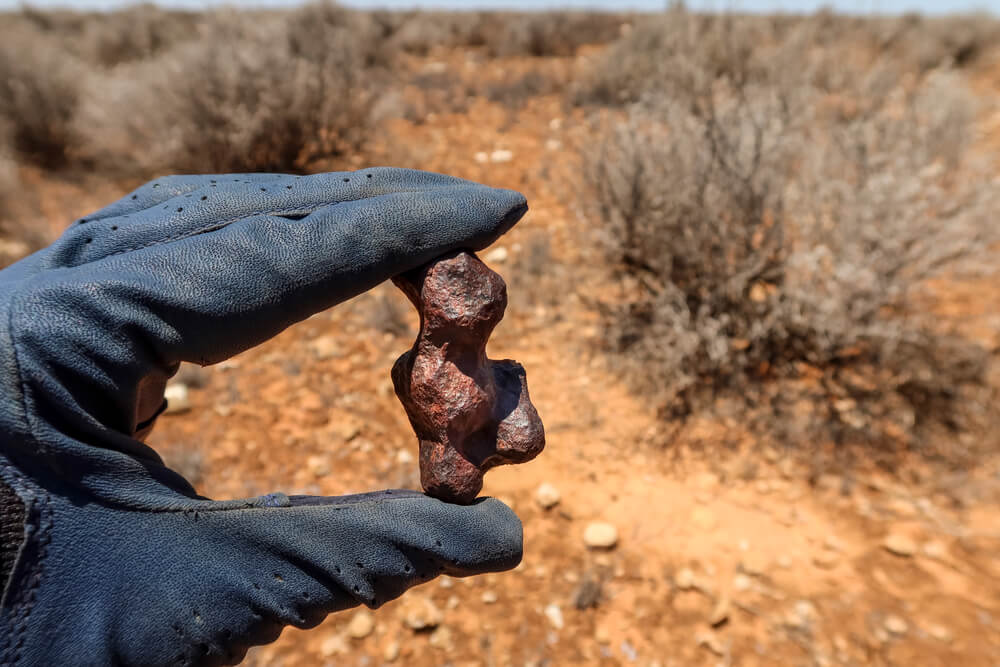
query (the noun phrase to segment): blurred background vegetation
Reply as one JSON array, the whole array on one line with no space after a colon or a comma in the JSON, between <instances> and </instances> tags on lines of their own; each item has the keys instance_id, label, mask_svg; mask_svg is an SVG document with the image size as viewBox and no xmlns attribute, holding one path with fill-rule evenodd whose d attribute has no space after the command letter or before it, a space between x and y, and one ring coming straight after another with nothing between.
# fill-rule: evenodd
<instances>
[{"instance_id":1,"label":"blurred background vegetation","mask_svg":"<svg viewBox=\"0 0 1000 667\"><path fill-rule=\"evenodd\" d=\"M824 12L807 16L704 15L676 8L661 14L358 12L324 2L289 10L183 12L142 5L107 14L25 9L4 14L0 29L0 212L13 257L46 241L46 235L32 226L20 176L26 168L65 176L85 172L130 182L172 172L311 171L364 163L381 122L399 116L419 125L428 114L460 113L480 97L516 110L535 95L558 95L583 121L588 137L573 147L583 166L575 204L589 223L584 241L603 251L607 277L622 289L599 305L607 331L602 342L623 376L672 423L736 398L746 425L784 442L801 443L820 437L872 445L878 455L909 449L959 465L983 443L993 414L984 345L962 337L922 311L925 289L937 276L976 275L988 268L998 232L996 170L986 151L974 151L977 101L960 72L975 65L1000 38L999 24L987 16L855 18ZM485 77L412 66L412 59L457 52L477 63L521 57L539 62L511 77ZM592 55L571 67L549 66L586 49ZM397 164L411 158L382 151L377 157ZM400 95L407 86L421 91L418 97Z\"/></svg>"}]
</instances>

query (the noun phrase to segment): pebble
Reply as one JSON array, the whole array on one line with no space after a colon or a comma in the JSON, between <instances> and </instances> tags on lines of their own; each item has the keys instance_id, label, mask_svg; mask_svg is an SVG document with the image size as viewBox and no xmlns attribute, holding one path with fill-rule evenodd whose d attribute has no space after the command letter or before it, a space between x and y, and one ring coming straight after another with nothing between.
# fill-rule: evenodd
<instances>
[{"instance_id":1,"label":"pebble","mask_svg":"<svg viewBox=\"0 0 1000 667\"><path fill-rule=\"evenodd\" d=\"M171 383L166 386L164 396L168 404L163 414L178 414L186 412L191 409L191 404L188 386L182 383Z\"/></svg>"},{"instance_id":2,"label":"pebble","mask_svg":"<svg viewBox=\"0 0 1000 667\"><path fill-rule=\"evenodd\" d=\"M481 164L485 163L489 161L489 155L485 152L480 151L480 152L475 153L474 158L476 162Z\"/></svg>"},{"instance_id":3,"label":"pebble","mask_svg":"<svg viewBox=\"0 0 1000 667\"><path fill-rule=\"evenodd\" d=\"M883 542L883 547L891 553L898 556L905 557L909 557L915 554L917 550L917 543L911 538L902 534L889 534Z\"/></svg>"},{"instance_id":4,"label":"pebble","mask_svg":"<svg viewBox=\"0 0 1000 667\"><path fill-rule=\"evenodd\" d=\"M328 475L330 472L330 467L326 456L313 455L306 458L306 466L313 475L317 477L322 477Z\"/></svg>"},{"instance_id":5,"label":"pebble","mask_svg":"<svg viewBox=\"0 0 1000 667\"><path fill-rule=\"evenodd\" d=\"M362 639L368 636L373 632L375 625L374 617L368 610L362 610L355 613L347 627L347 633L351 638L358 639Z\"/></svg>"},{"instance_id":6,"label":"pebble","mask_svg":"<svg viewBox=\"0 0 1000 667\"><path fill-rule=\"evenodd\" d=\"M343 356L344 350L334 337L330 336L323 336L310 341L309 346L315 357L319 360L326 360L338 357Z\"/></svg>"},{"instance_id":7,"label":"pebble","mask_svg":"<svg viewBox=\"0 0 1000 667\"><path fill-rule=\"evenodd\" d=\"M612 548L617 544L618 538L618 532L616 527L610 523L602 522L592 522L586 526L583 535L583 540L586 546L592 548Z\"/></svg>"},{"instance_id":8,"label":"pebble","mask_svg":"<svg viewBox=\"0 0 1000 667\"><path fill-rule=\"evenodd\" d=\"M429 644L433 647L441 650L448 651L452 650L453 646L451 630L447 627L442 626L434 630L429 637Z\"/></svg>"},{"instance_id":9,"label":"pebble","mask_svg":"<svg viewBox=\"0 0 1000 667\"><path fill-rule=\"evenodd\" d=\"M729 619L730 605L730 601L728 597L723 595L717 601L709 617L709 624L714 627L717 627L725 623Z\"/></svg>"},{"instance_id":10,"label":"pebble","mask_svg":"<svg viewBox=\"0 0 1000 667\"><path fill-rule=\"evenodd\" d=\"M493 151L490 155L490 161L494 163L503 163L510 162L513 158L513 152L505 149L499 149Z\"/></svg>"},{"instance_id":11,"label":"pebble","mask_svg":"<svg viewBox=\"0 0 1000 667\"><path fill-rule=\"evenodd\" d=\"M816 617L816 608L809 600L799 600L794 605L786 617L786 621L790 626L798 628L808 628Z\"/></svg>"},{"instance_id":12,"label":"pebble","mask_svg":"<svg viewBox=\"0 0 1000 667\"><path fill-rule=\"evenodd\" d=\"M813 555L812 559L814 564L818 567L825 569L832 569L836 567L840 559L839 553L829 550L824 550Z\"/></svg>"},{"instance_id":13,"label":"pebble","mask_svg":"<svg viewBox=\"0 0 1000 667\"><path fill-rule=\"evenodd\" d=\"M498 246L485 254L483 258L485 262L494 263L502 263L508 259L509 253L506 247L502 246Z\"/></svg>"},{"instance_id":14,"label":"pebble","mask_svg":"<svg viewBox=\"0 0 1000 667\"><path fill-rule=\"evenodd\" d=\"M394 662L400 656L400 646L399 642L393 641L387 645L384 651L383 656L386 662Z\"/></svg>"},{"instance_id":15,"label":"pebble","mask_svg":"<svg viewBox=\"0 0 1000 667\"><path fill-rule=\"evenodd\" d=\"M752 579L745 574L739 573L734 576L733 581L733 589L739 592L744 592L751 589L753 585Z\"/></svg>"},{"instance_id":16,"label":"pebble","mask_svg":"<svg viewBox=\"0 0 1000 667\"><path fill-rule=\"evenodd\" d=\"M546 150L551 151L557 151L562 148L562 144L559 140L555 139L548 139L545 143Z\"/></svg>"},{"instance_id":17,"label":"pebble","mask_svg":"<svg viewBox=\"0 0 1000 667\"><path fill-rule=\"evenodd\" d=\"M414 631L426 630L437 627L443 620L443 614L430 599L412 594L404 598L403 612L405 624Z\"/></svg>"},{"instance_id":18,"label":"pebble","mask_svg":"<svg viewBox=\"0 0 1000 667\"><path fill-rule=\"evenodd\" d=\"M320 647L320 653L325 657L330 657L334 655L344 655L348 653L349 649L343 636L339 635L335 635L324 640Z\"/></svg>"},{"instance_id":19,"label":"pebble","mask_svg":"<svg viewBox=\"0 0 1000 667\"><path fill-rule=\"evenodd\" d=\"M536 503L543 509L547 510L557 505L561 499L561 495L556 487L549 483L543 483L536 489L534 497Z\"/></svg>"},{"instance_id":20,"label":"pebble","mask_svg":"<svg viewBox=\"0 0 1000 667\"><path fill-rule=\"evenodd\" d=\"M551 603L545 607L544 614L553 627L557 630L564 628L564 618L560 607L556 603Z\"/></svg>"},{"instance_id":21,"label":"pebble","mask_svg":"<svg viewBox=\"0 0 1000 667\"><path fill-rule=\"evenodd\" d=\"M492 591L484 591L481 597L483 603L488 604L493 604L497 602L498 598L497 594Z\"/></svg>"},{"instance_id":22,"label":"pebble","mask_svg":"<svg viewBox=\"0 0 1000 667\"><path fill-rule=\"evenodd\" d=\"M941 541L931 541L924 544L922 549L925 556L933 559L940 560L945 558L947 554L947 548Z\"/></svg>"},{"instance_id":23,"label":"pebble","mask_svg":"<svg viewBox=\"0 0 1000 667\"><path fill-rule=\"evenodd\" d=\"M885 618L884 626L887 631L893 635L901 636L907 633L908 629L908 625L905 620L895 615L890 615Z\"/></svg>"},{"instance_id":24,"label":"pebble","mask_svg":"<svg viewBox=\"0 0 1000 667\"><path fill-rule=\"evenodd\" d=\"M696 634L695 638L697 645L706 648L717 656L723 656L725 653L725 649L715 633L708 631L700 631Z\"/></svg>"},{"instance_id":25,"label":"pebble","mask_svg":"<svg viewBox=\"0 0 1000 667\"><path fill-rule=\"evenodd\" d=\"M933 624L927 627L927 633L936 640L947 643L951 642L953 638L951 631L947 627L937 624Z\"/></svg>"},{"instance_id":26,"label":"pebble","mask_svg":"<svg viewBox=\"0 0 1000 667\"><path fill-rule=\"evenodd\" d=\"M674 578L674 582L677 588L684 591L692 590L696 585L696 579L692 570L688 568L683 568L678 571Z\"/></svg>"},{"instance_id":27,"label":"pebble","mask_svg":"<svg viewBox=\"0 0 1000 667\"><path fill-rule=\"evenodd\" d=\"M759 576L764 574L766 570L767 564L763 556L752 553L748 553L741 559L740 568L743 572L752 576Z\"/></svg>"},{"instance_id":28,"label":"pebble","mask_svg":"<svg viewBox=\"0 0 1000 667\"><path fill-rule=\"evenodd\" d=\"M398 450L396 457L396 462L401 465L407 465L413 463L414 457L412 453L407 449L402 448Z\"/></svg>"}]
</instances>

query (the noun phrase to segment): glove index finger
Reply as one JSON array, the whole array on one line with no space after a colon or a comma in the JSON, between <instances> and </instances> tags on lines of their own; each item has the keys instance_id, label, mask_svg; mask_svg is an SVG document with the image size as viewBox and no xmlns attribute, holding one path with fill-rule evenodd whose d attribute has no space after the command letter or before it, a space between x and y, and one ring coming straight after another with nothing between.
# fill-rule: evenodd
<instances>
[{"instance_id":1,"label":"glove index finger","mask_svg":"<svg viewBox=\"0 0 1000 667\"><path fill-rule=\"evenodd\" d=\"M104 258L87 264L88 280L81 285L80 300L93 301L91 285L100 283L103 299L121 323L123 316L133 324L127 330L143 332L147 339L137 342L138 349L155 350L157 360L209 363L220 361L267 340L292 324L374 287L379 283L457 248L483 249L504 233L528 210L524 197L519 193L452 179L451 186L435 180L426 189L390 193L325 206L306 216L256 215L214 230Z\"/></svg>"}]
</instances>

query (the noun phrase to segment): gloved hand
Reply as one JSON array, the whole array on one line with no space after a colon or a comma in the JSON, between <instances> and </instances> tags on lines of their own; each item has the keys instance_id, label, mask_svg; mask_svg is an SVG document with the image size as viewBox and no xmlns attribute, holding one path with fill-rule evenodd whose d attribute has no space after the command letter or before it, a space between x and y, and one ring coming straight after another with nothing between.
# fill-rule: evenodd
<instances>
[{"instance_id":1,"label":"gloved hand","mask_svg":"<svg viewBox=\"0 0 1000 667\"><path fill-rule=\"evenodd\" d=\"M522 195L440 175L397 168L309 176L267 175L178 176L153 181L97 213L73 224L53 245L0 272L0 586L0 663L7 665L199 665L236 663L250 646L275 640L283 626L312 627L331 612L361 604L376 607L442 572L458 576L512 568L521 560L521 524L504 504L488 498L466 507L446 504L413 491L391 491L338 498L271 495L220 503L202 497L141 441L164 406L163 388L181 361L214 364L262 342L292 324L456 248L483 249L511 227L527 209Z\"/></svg>"}]
</instances>

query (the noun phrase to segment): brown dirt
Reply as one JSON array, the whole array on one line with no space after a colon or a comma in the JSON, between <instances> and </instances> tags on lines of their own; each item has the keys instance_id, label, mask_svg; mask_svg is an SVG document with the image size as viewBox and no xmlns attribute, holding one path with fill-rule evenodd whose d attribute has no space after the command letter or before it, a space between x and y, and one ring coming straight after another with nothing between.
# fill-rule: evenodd
<instances>
[{"instance_id":1,"label":"brown dirt","mask_svg":"<svg viewBox=\"0 0 1000 667\"><path fill-rule=\"evenodd\" d=\"M434 114L419 125L400 119L386 119L375 151L390 161L522 190L532 211L500 244L510 252L506 261L492 265L509 281L511 308L490 342L490 357L518 359L525 367L533 400L547 426L547 450L534 462L488 473L484 492L508 501L525 523L525 562L511 573L430 582L374 612L374 632L360 640L345 634L355 611L334 615L313 631L286 630L278 643L252 650L247 665L379 665L398 644L397 665L768 665L773 664L1000 665L1000 459L957 473L926 472L919 483L872 471L814 479L776 450L752 456L737 449L693 455L689 442L714 440L717 425L696 422L668 453L648 444L659 427L641 397L628 393L594 349L602 331L586 296L599 289L588 244L576 240L590 228L575 208L578 182L572 144L580 139L580 117L554 95L530 99L516 112L481 99L470 100L468 114ZM416 315L390 284L314 317L240 357L203 371L187 371L196 384L191 412L163 418L150 441L171 464L196 477L199 491L217 499L273 492L339 494L391 487L418 488L415 437L392 391L388 369L416 334ZM996 336L997 282L939 287L942 314L970 320L968 327ZM111 199L109 191L85 195L79 184L49 183L43 211L49 220L69 220ZM400 619L406 605L419 598L433 600L444 620L435 632L413 633ZM615 524L621 538L613 550L595 552L583 546L582 531L594 519ZM381 298L406 314L409 331L378 333ZM530 251L544 237L550 240L551 260L519 280L513 273L526 268ZM558 487L563 500L548 512L534 504L533 492L542 481ZM911 537L917 553L898 557L882 546L889 534ZM509 162L477 162L475 154L501 149L514 153ZM978 90L997 98L999 76L978 78ZM557 285L558 299L546 298L536 281ZM524 61L483 64L482 68L524 68ZM984 129L996 135L995 112L984 116ZM550 604L560 607L564 627L552 622ZM572 73L572 61L556 61L552 67ZM462 60L448 60L447 67L468 70Z\"/></svg>"}]
</instances>

